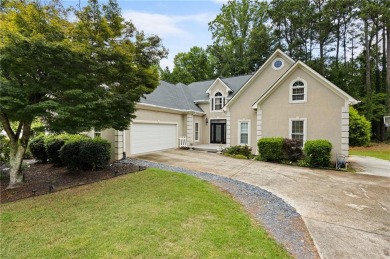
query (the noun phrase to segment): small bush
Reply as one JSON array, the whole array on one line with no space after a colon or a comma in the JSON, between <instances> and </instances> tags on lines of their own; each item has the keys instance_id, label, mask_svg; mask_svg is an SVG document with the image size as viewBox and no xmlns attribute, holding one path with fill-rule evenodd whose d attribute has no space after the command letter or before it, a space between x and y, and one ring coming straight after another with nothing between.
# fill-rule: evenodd
<instances>
[{"instance_id":1,"label":"small bush","mask_svg":"<svg viewBox=\"0 0 390 259\"><path fill-rule=\"evenodd\" d=\"M91 139L82 141L80 153L80 160L82 161L82 165L83 169L95 170L103 167L109 164L110 157L110 152L111 146L109 142L103 139L99 138Z\"/></svg>"},{"instance_id":2,"label":"small bush","mask_svg":"<svg viewBox=\"0 0 390 259\"><path fill-rule=\"evenodd\" d=\"M81 135L60 134L58 135L51 135L46 138L45 142L47 154L49 161L50 161L58 165L61 165L62 163L60 156L60 151L62 147L65 143L71 139L77 140L78 139L88 139L88 137Z\"/></svg>"},{"instance_id":3,"label":"small bush","mask_svg":"<svg viewBox=\"0 0 390 259\"><path fill-rule=\"evenodd\" d=\"M81 163L80 154L82 142L81 140L72 140L65 143L60 150L60 154L59 156L63 164L67 166L67 168L73 170L77 169L81 169L80 165L83 163Z\"/></svg>"},{"instance_id":4,"label":"small bush","mask_svg":"<svg viewBox=\"0 0 390 259\"><path fill-rule=\"evenodd\" d=\"M291 139L285 138L283 141L283 152L284 160L289 161L295 162L303 158L303 152L301 147L299 141Z\"/></svg>"},{"instance_id":5,"label":"small bush","mask_svg":"<svg viewBox=\"0 0 390 259\"><path fill-rule=\"evenodd\" d=\"M311 167L328 167L330 164L332 145L328 140L310 140L305 143L304 147L304 151L308 162Z\"/></svg>"},{"instance_id":6,"label":"small bush","mask_svg":"<svg viewBox=\"0 0 390 259\"><path fill-rule=\"evenodd\" d=\"M364 146L369 144L371 136L371 123L363 116L358 113L357 110L352 107L350 107L349 114L349 144L352 146Z\"/></svg>"},{"instance_id":7,"label":"small bush","mask_svg":"<svg viewBox=\"0 0 390 259\"><path fill-rule=\"evenodd\" d=\"M390 143L390 128L387 128L385 135L385 143Z\"/></svg>"},{"instance_id":8,"label":"small bush","mask_svg":"<svg viewBox=\"0 0 390 259\"><path fill-rule=\"evenodd\" d=\"M6 137L2 135L0 135L0 164L7 164L9 163L10 155L10 150L9 139Z\"/></svg>"},{"instance_id":9,"label":"small bush","mask_svg":"<svg viewBox=\"0 0 390 259\"><path fill-rule=\"evenodd\" d=\"M235 146L229 147L225 149L224 154L227 154L232 156L233 157L237 156L235 155L240 155L248 159L252 157L252 152L251 154L252 148L246 145L244 146Z\"/></svg>"},{"instance_id":10,"label":"small bush","mask_svg":"<svg viewBox=\"0 0 390 259\"><path fill-rule=\"evenodd\" d=\"M32 139L29 145L30 150L32 154L35 159L44 163L47 162L47 154L45 146L45 137L44 135L40 135Z\"/></svg>"},{"instance_id":11,"label":"small bush","mask_svg":"<svg viewBox=\"0 0 390 259\"><path fill-rule=\"evenodd\" d=\"M32 159L33 157L32 153L31 152L30 147L28 146L23 157L25 159Z\"/></svg>"},{"instance_id":12,"label":"small bush","mask_svg":"<svg viewBox=\"0 0 390 259\"><path fill-rule=\"evenodd\" d=\"M277 138L263 138L258 141L258 147L259 151L260 159L264 161L268 161L281 162L283 159L283 138L279 137L275 137Z\"/></svg>"}]
</instances>

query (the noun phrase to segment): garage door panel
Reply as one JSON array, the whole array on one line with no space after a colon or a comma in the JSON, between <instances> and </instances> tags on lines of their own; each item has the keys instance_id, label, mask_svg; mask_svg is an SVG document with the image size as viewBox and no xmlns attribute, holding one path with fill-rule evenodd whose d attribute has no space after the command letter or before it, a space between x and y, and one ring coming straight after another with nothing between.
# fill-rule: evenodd
<instances>
[{"instance_id":1,"label":"garage door panel","mask_svg":"<svg viewBox=\"0 0 390 259\"><path fill-rule=\"evenodd\" d=\"M177 148L177 125L173 124L154 124L138 123L134 123L131 127L131 153L136 154L154 151L172 148Z\"/></svg>"}]
</instances>

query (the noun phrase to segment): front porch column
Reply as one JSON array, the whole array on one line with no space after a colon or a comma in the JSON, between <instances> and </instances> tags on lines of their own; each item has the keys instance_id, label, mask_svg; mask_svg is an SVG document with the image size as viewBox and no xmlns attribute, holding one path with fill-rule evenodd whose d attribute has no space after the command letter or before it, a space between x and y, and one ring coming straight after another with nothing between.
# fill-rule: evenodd
<instances>
[{"instance_id":1,"label":"front porch column","mask_svg":"<svg viewBox=\"0 0 390 259\"><path fill-rule=\"evenodd\" d=\"M115 130L115 155L114 159L117 160L119 160L123 158L124 147L123 143L124 137L124 133L123 131Z\"/></svg>"},{"instance_id":2,"label":"front porch column","mask_svg":"<svg viewBox=\"0 0 390 259\"><path fill-rule=\"evenodd\" d=\"M258 107L257 112L257 118L256 131L256 135L257 139L256 143L258 142L258 140L262 138L262 110L258 109L261 107ZM256 144L256 153L257 155L258 153L258 148Z\"/></svg>"},{"instance_id":3,"label":"front porch column","mask_svg":"<svg viewBox=\"0 0 390 259\"><path fill-rule=\"evenodd\" d=\"M231 119L229 109L226 113L226 147L230 147L231 141Z\"/></svg>"},{"instance_id":4,"label":"front porch column","mask_svg":"<svg viewBox=\"0 0 390 259\"><path fill-rule=\"evenodd\" d=\"M187 114L187 139L188 143L194 143L193 132L193 115L189 114Z\"/></svg>"}]
</instances>

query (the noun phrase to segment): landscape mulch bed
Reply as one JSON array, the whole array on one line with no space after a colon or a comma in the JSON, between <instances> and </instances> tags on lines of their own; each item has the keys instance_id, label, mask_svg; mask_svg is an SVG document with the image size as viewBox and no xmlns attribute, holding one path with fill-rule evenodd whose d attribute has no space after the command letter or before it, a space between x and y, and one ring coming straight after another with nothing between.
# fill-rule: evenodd
<instances>
[{"instance_id":1,"label":"landscape mulch bed","mask_svg":"<svg viewBox=\"0 0 390 259\"><path fill-rule=\"evenodd\" d=\"M129 173L145 170L145 167L129 164L114 163L100 170L93 171L87 170L70 171L65 167L56 166L50 163L37 163L34 161L28 161L26 170L24 168L24 184L17 188L11 189L7 189L9 182L9 178L3 174L1 178L1 196L0 203L4 203L49 193L73 187L100 181Z\"/></svg>"}]
</instances>

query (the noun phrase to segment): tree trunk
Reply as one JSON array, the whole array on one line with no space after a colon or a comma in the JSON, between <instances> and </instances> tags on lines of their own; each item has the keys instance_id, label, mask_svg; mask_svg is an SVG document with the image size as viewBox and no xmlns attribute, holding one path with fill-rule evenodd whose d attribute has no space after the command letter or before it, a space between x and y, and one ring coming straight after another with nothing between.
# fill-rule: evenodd
<instances>
[{"instance_id":1,"label":"tree trunk","mask_svg":"<svg viewBox=\"0 0 390 259\"><path fill-rule=\"evenodd\" d=\"M366 65L365 70L366 68L365 75L365 84L367 100L366 109L366 117L370 122L372 118L372 103L371 78L371 74L370 53L370 49L371 45L369 39L368 21L366 19L364 22L365 46L365 59Z\"/></svg>"},{"instance_id":2,"label":"tree trunk","mask_svg":"<svg viewBox=\"0 0 390 259\"><path fill-rule=\"evenodd\" d=\"M21 168L24 154L26 150L26 147L16 142L17 143L12 143L10 146L10 180L9 185L7 189L15 188L22 184L24 180L24 177Z\"/></svg>"}]
</instances>

